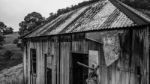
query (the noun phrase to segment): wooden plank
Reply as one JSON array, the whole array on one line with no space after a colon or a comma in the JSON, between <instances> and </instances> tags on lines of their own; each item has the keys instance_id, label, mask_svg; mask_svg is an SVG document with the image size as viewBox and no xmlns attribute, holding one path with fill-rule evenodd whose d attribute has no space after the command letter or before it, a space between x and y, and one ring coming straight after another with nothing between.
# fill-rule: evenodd
<instances>
[{"instance_id":1,"label":"wooden plank","mask_svg":"<svg viewBox=\"0 0 150 84\"><path fill-rule=\"evenodd\" d=\"M59 84L60 82L60 75L59 68L60 70L59 65L59 44L60 43L56 42L54 44L54 56L56 56L56 77L57 75L56 80L56 84Z\"/></svg>"},{"instance_id":2,"label":"wooden plank","mask_svg":"<svg viewBox=\"0 0 150 84\"><path fill-rule=\"evenodd\" d=\"M46 72L45 72L47 67L45 63L46 63L48 61L44 59L48 57L44 57L49 55L47 54L48 52L48 42L46 41L41 41L42 45L42 54L40 58L42 59L40 59L41 63L41 67L40 74L41 74L40 79L42 82L40 82L45 84L46 82ZM49 80L48 78L47 80ZM45 61L46 61L46 62L45 62Z\"/></svg>"},{"instance_id":3,"label":"wooden plank","mask_svg":"<svg viewBox=\"0 0 150 84\"><path fill-rule=\"evenodd\" d=\"M80 40L82 41L72 41L72 52L77 53L89 54L88 53L88 43L84 40Z\"/></svg>"},{"instance_id":4,"label":"wooden plank","mask_svg":"<svg viewBox=\"0 0 150 84\"><path fill-rule=\"evenodd\" d=\"M128 63L126 65L125 61L128 59L123 58L129 54L126 54L122 53L120 58L114 63L110 67L106 67L105 62L102 45L92 41L82 40L75 40L71 42L61 42L61 53L59 53L59 43L58 43L56 38L55 37L55 41L51 42L52 41L48 41L30 42L30 40L27 44L27 55L26 60L27 61L23 60L28 63L26 63L26 68L27 69L23 68L28 71L24 73L27 73L28 81L29 79L28 83L30 83L30 48L36 48L38 52L37 51L38 59L38 67L37 72L38 70L37 84L44 83L44 54L47 53L49 54L47 55L54 55L52 70L52 84L70 84L69 81L70 79L71 81L71 73L70 68L71 54L69 53L73 52L87 54L89 50L95 50L99 51L99 65L103 65L103 67L100 67L99 71L100 81L101 84L133 84L138 83L137 73L135 73L137 69L136 68L137 64L138 65L142 66L141 70L142 70L144 76L143 77L142 81L144 84L148 84L149 80L148 77L150 76L145 74L148 73L149 73L149 45L147 47L147 44L149 44L148 37L147 32L145 32L150 30L138 30L137 32L141 35L143 31L144 36L142 37L146 40L141 40L144 41L144 56L143 54L144 59L142 63L141 61L141 64L138 64L137 60L135 60L137 57L137 53L133 55L131 59L132 59L131 65L130 67ZM122 69L123 70L118 70L118 68ZM59 61L59 55L61 59ZM122 65L121 66L121 67L118 66ZM135 42L137 41L132 41Z\"/></svg>"},{"instance_id":5,"label":"wooden plank","mask_svg":"<svg viewBox=\"0 0 150 84\"><path fill-rule=\"evenodd\" d=\"M56 56L54 52L55 50L54 46L54 42L53 42L50 40L48 40L48 55L51 56L52 56L52 84L56 84L56 74L57 76L56 71Z\"/></svg>"},{"instance_id":6,"label":"wooden plank","mask_svg":"<svg viewBox=\"0 0 150 84\"><path fill-rule=\"evenodd\" d=\"M27 43L24 47L23 52L23 73L24 83L26 84L27 82L27 73L26 75L27 71L27 61L26 63L27 59Z\"/></svg>"},{"instance_id":7,"label":"wooden plank","mask_svg":"<svg viewBox=\"0 0 150 84\"><path fill-rule=\"evenodd\" d=\"M30 79L30 49L31 45L30 40L27 45L28 45L28 56L27 54L28 58L27 63L28 67L27 65L28 69L28 74L27 72L28 76L28 84L30 84L31 80Z\"/></svg>"},{"instance_id":8,"label":"wooden plank","mask_svg":"<svg viewBox=\"0 0 150 84\"><path fill-rule=\"evenodd\" d=\"M69 75L70 69L69 71L70 67L69 69L70 65L69 67L70 63L69 64L70 60L69 62L70 58L70 42L61 42L61 59L62 57L61 62L61 77L60 81L61 79L61 84L69 84L69 77L70 79Z\"/></svg>"}]
</instances>

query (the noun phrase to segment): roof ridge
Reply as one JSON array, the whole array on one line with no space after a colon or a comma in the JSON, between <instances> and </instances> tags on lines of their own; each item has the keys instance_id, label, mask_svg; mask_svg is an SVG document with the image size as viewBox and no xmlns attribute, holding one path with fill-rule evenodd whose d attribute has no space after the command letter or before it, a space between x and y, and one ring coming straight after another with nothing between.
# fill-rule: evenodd
<instances>
[{"instance_id":1,"label":"roof ridge","mask_svg":"<svg viewBox=\"0 0 150 84\"><path fill-rule=\"evenodd\" d=\"M127 8L130 9L133 12L135 13L144 19L147 20L148 22L150 22L150 17L146 15L143 13L119 1L118 2ZM141 13L141 14L138 13ZM141 15L141 14L143 14ZM143 16L142 15L143 15Z\"/></svg>"},{"instance_id":2,"label":"roof ridge","mask_svg":"<svg viewBox=\"0 0 150 84\"><path fill-rule=\"evenodd\" d=\"M125 4L120 1L116 0L108 0L115 6L128 17L136 23L136 24L140 25L145 24L149 24L150 23L150 19L146 17L148 17L148 16L137 10ZM139 15L139 13L140 13L140 14ZM133 16L134 16L134 17L133 18Z\"/></svg>"}]
</instances>

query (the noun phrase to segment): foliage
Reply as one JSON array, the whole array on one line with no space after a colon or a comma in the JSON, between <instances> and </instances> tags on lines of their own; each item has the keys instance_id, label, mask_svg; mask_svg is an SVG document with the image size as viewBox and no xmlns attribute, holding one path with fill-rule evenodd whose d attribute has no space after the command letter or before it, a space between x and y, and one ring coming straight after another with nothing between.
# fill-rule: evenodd
<instances>
[{"instance_id":1,"label":"foliage","mask_svg":"<svg viewBox=\"0 0 150 84\"><path fill-rule=\"evenodd\" d=\"M13 33L13 28L12 27L8 27L2 22L0 22L0 33L4 34L4 35Z\"/></svg>"},{"instance_id":2,"label":"foliage","mask_svg":"<svg viewBox=\"0 0 150 84\"><path fill-rule=\"evenodd\" d=\"M25 15L24 21L20 22L19 25L20 26L19 33L21 35L23 35L32 30L43 23L45 21L44 16L43 18L41 14L36 12L31 12L33 13L29 13L26 17Z\"/></svg>"},{"instance_id":3,"label":"foliage","mask_svg":"<svg viewBox=\"0 0 150 84\"><path fill-rule=\"evenodd\" d=\"M13 28L11 27L7 27L4 23L0 21L0 47L2 47L4 42L5 36L4 35L8 34L13 33Z\"/></svg>"},{"instance_id":4,"label":"foliage","mask_svg":"<svg viewBox=\"0 0 150 84\"><path fill-rule=\"evenodd\" d=\"M4 39L5 39L4 35L0 34L0 47L4 46L3 45Z\"/></svg>"},{"instance_id":5,"label":"foliage","mask_svg":"<svg viewBox=\"0 0 150 84\"><path fill-rule=\"evenodd\" d=\"M12 57L14 53L9 50L7 50L4 54L3 56L7 59L11 59L11 57Z\"/></svg>"},{"instance_id":6,"label":"foliage","mask_svg":"<svg viewBox=\"0 0 150 84\"><path fill-rule=\"evenodd\" d=\"M24 21L20 22L19 24L20 28L19 29L19 33L21 36L29 32L30 31L36 29L34 28L38 28L38 26L42 26L40 25L45 24L50 21L56 18L60 15L62 14L70 11L84 6L90 4L88 3L93 3L98 1L100 0L91 0L89 1L85 1L81 3L80 3L77 5L73 5L70 7L65 8L61 9L58 9L57 13L50 13L50 16L45 20L42 16L42 15L36 12L29 13L26 17L25 15Z\"/></svg>"},{"instance_id":7,"label":"foliage","mask_svg":"<svg viewBox=\"0 0 150 84\"><path fill-rule=\"evenodd\" d=\"M18 47L23 51L23 44L22 43L18 43L17 46Z\"/></svg>"},{"instance_id":8,"label":"foliage","mask_svg":"<svg viewBox=\"0 0 150 84\"><path fill-rule=\"evenodd\" d=\"M88 1L84 1L80 3L77 5L72 5L71 7L61 8L63 9L58 9L57 13L50 13L50 15L47 19L48 22L54 19L60 15L68 12L76 9L82 7L91 3L93 3L98 1L100 0L90 0ZM102 1L103 0L101 0L101 1Z\"/></svg>"},{"instance_id":9,"label":"foliage","mask_svg":"<svg viewBox=\"0 0 150 84\"><path fill-rule=\"evenodd\" d=\"M4 31L3 30L4 35L8 34L12 34L13 32L13 28L11 27L6 27Z\"/></svg>"},{"instance_id":10,"label":"foliage","mask_svg":"<svg viewBox=\"0 0 150 84\"><path fill-rule=\"evenodd\" d=\"M58 16L62 14L70 11L84 6L90 4L88 3L93 3L98 1L100 0L88 0L90 1L85 1L80 3L77 5L73 5L70 7L65 8L61 9L58 9L57 13L50 13L50 16L45 20L46 19L42 17L42 15L36 12L29 13L26 17L25 15L24 21L20 22L19 24L20 28L19 29L19 33L21 36L29 32L30 31L36 29L34 28L38 28L38 26L42 26L41 25L53 20L54 19L58 17Z\"/></svg>"},{"instance_id":11,"label":"foliage","mask_svg":"<svg viewBox=\"0 0 150 84\"><path fill-rule=\"evenodd\" d=\"M0 32L4 32L3 31L6 27L6 25L2 22L0 20Z\"/></svg>"},{"instance_id":12,"label":"foliage","mask_svg":"<svg viewBox=\"0 0 150 84\"><path fill-rule=\"evenodd\" d=\"M18 38L19 34L18 36L18 32L15 32L12 34L5 35L5 41L2 48L0 50L0 70L4 70L3 69L12 67L21 63L22 63L22 53L23 53L20 48L18 48L16 44L13 43L14 40ZM9 54L7 50L11 51L11 53Z\"/></svg>"},{"instance_id":13,"label":"foliage","mask_svg":"<svg viewBox=\"0 0 150 84\"><path fill-rule=\"evenodd\" d=\"M13 43L16 44L18 44L18 38L14 39Z\"/></svg>"},{"instance_id":14,"label":"foliage","mask_svg":"<svg viewBox=\"0 0 150 84\"><path fill-rule=\"evenodd\" d=\"M17 38L15 39L14 39L13 43L17 45L17 47L21 49L22 51L23 49L23 44L19 42L19 39Z\"/></svg>"}]
</instances>

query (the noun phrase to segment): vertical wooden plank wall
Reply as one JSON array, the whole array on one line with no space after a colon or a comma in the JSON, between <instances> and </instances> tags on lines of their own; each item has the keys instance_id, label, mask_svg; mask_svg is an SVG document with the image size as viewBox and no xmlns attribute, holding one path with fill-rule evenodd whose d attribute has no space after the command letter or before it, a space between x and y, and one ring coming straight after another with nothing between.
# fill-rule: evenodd
<instances>
[{"instance_id":1,"label":"vertical wooden plank wall","mask_svg":"<svg viewBox=\"0 0 150 84\"><path fill-rule=\"evenodd\" d=\"M37 84L43 84L45 79L44 61L44 54L46 53L49 55L53 55L52 70L52 84L70 84L71 77L70 76L70 68L71 54L72 52L79 53L88 54L89 52L89 50L98 50L99 52L99 62L100 68L99 68L100 84L139 84L135 68L136 62L133 61L138 56L133 54L131 66L129 68L129 65L125 63L125 59L120 56L119 60L118 60L110 66L108 67L106 66L104 56L103 45L92 41L86 40L81 40L69 42L61 42L55 41L48 40L48 41L31 42L27 42L27 56L24 52L25 57L27 60L24 59L25 65L28 67L24 67L24 70L27 70L27 76L26 74L28 84L30 84L30 48L36 48L37 50L38 63L38 67L37 72L38 72L37 77ZM144 32L145 36L143 41L144 43L144 60L141 66L143 66L143 67L142 71L144 76L142 81L143 83L144 84L148 84L149 80L149 75L146 74L149 73L149 44L147 47L148 41L148 34L149 33L145 32L150 30L145 30ZM121 53L122 56L125 56L129 54L125 54ZM143 31L144 30L140 31L143 32ZM144 82L145 80L146 82L146 83ZM59 50L60 47L60 52Z\"/></svg>"},{"instance_id":2,"label":"vertical wooden plank wall","mask_svg":"<svg viewBox=\"0 0 150 84\"><path fill-rule=\"evenodd\" d=\"M61 56L60 60L61 58L60 65L61 63L60 68L60 84L69 84L69 72L70 72L69 68L70 62L69 64L70 60L69 62L70 58L70 42L61 42Z\"/></svg>"},{"instance_id":3,"label":"vertical wooden plank wall","mask_svg":"<svg viewBox=\"0 0 150 84\"><path fill-rule=\"evenodd\" d=\"M149 84L149 54L150 50L149 52L150 48L150 44L149 46L150 42L150 29L149 31L150 26L147 26L145 30L143 31L145 32L144 35L145 36L144 39L144 51L143 49L144 53L145 60L144 58L145 61L144 62L145 67L144 74L145 78L144 76L143 81L146 81L142 83L144 84ZM145 82L146 82L147 83L145 83Z\"/></svg>"},{"instance_id":4,"label":"vertical wooden plank wall","mask_svg":"<svg viewBox=\"0 0 150 84\"><path fill-rule=\"evenodd\" d=\"M44 69L44 55L42 55L46 52L43 50L43 47L45 47L45 46L45 44L40 41L41 42L33 42L29 41L27 44L28 48L27 46L27 57L25 58L27 58L26 62L28 66L27 67L27 72L26 72L28 80L27 78L27 80L28 84L31 84L32 80L31 79L31 68L30 64L31 66L30 59L31 61L30 52L31 47L32 48L36 49L37 59L37 69L36 80L36 84L39 84L44 83L44 71L43 73ZM47 48L44 48L45 49Z\"/></svg>"},{"instance_id":5,"label":"vertical wooden plank wall","mask_svg":"<svg viewBox=\"0 0 150 84\"><path fill-rule=\"evenodd\" d=\"M147 32L148 36L148 40L147 38L145 44L148 44L144 46L147 46L148 50L147 51L147 55L146 53L147 57L147 63L146 61L147 67L147 74L146 72L147 76L146 74L147 82L147 84L149 84L149 58L150 52L149 54L150 50L150 26L148 26L146 30L148 33Z\"/></svg>"},{"instance_id":6,"label":"vertical wooden plank wall","mask_svg":"<svg viewBox=\"0 0 150 84\"><path fill-rule=\"evenodd\" d=\"M34 42L33 44L34 46L32 47L36 49L37 59L37 63L36 61L37 64L36 69L37 67L36 73L37 71L36 80L36 84L40 84L42 80L41 79L43 78L40 78L41 74L40 73L41 69L43 71L41 67L41 64L44 62L41 61L42 53L42 42L40 41L38 42Z\"/></svg>"},{"instance_id":7,"label":"vertical wooden plank wall","mask_svg":"<svg viewBox=\"0 0 150 84\"><path fill-rule=\"evenodd\" d=\"M23 75L24 83L27 84L27 43L24 47L23 52Z\"/></svg>"},{"instance_id":8,"label":"vertical wooden plank wall","mask_svg":"<svg viewBox=\"0 0 150 84\"><path fill-rule=\"evenodd\" d=\"M82 40L78 41L72 41L72 50L71 48L72 52L80 53L87 54L88 54L88 44L85 40Z\"/></svg>"},{"instance_id":9,"label":"vertical wooden plank wall","mask_svg":"<svg viewBox=\"0 0 150 84\"><path fill-rule=\"evenodd\" d=\"M58 78L59 80L59 44L56 40L56 42L49 40L48 41L48 55L52 55L53 56L52 59L53 59L52 62L52 84L58 84L59 82Z\"/></svg>"},{"instance_id":10,"label":"vertical wooden plank wall","mask_svg":"<svg viewBox=\"0 0 150 84\"><path fill-rule=\"evenodd\" d=\"M45 58L45 54L47 54L48 57L48 41L47 40L45 41L41 41L40 44L41 50L39 51L43 51L41 53L41 55L39 59L39 66L40 64L39 68L41 69L38 69L40 73L39 72L40 78L39 76L40 82L39 80L40 83L38 84L43 84L44 83L45 84L46 83L45 78L46 80L45 76L46 78L45 73L45 60L46 62Z\"/></svg>"},{"instance_id":11,"label":"vertical wooden plank wall","mask_svg":"<svg viewBox=\"0 0 150 84\"><path fill-rule=\"evenodd\" d=\"M27 69L27 76L28 80L27 78L27 84L30 84L30 46L31 44L29 40L27 43L27 66L28 64Z\"/></svg>"},{"instance_id":12,"label":"vertical wooden plank wall","mask_svg":"<svg viewBox=\"0 0 150 84\"><path fill-rule=\"evenodd\" d=\"M49 39L48 41L48 55L52 55L53 56L52 60L53 58L52 63L52 84L56 84L56 57L54 53L54 42L51 42Z\"/></svg>"},{"instance_id":13,"label":"vertical wooden plank wall","mask_svg":"<svg viewBox=\"0 0 150 84\"><path fill-rule=\"evenodd\" d=\"M140 66L141 74L142 74L142 78L141 83L144 84L148 84L148 78L149 68L148 70L149 66L149 51L148 36L147 31L149 30L145 30L141 29L143 30L135 30L133 34L133 44L137 43L137 40L134 39L136 34L139 34L139 36L137 35L140 40L140 38L144 39L140 41L143 41L144 48L142 48L138 47L142 50L140 51L144 51L144 54L141 56L143 57L143 61L139 61L142 60L138 57L142 55L140 54L136 52L133 52L138 49L134 46L133 47L132 57L131 60L132 58L131 66L128 65L130 64L127 64L124 62L128 60L124 58L121 57L124 57L128 54L122 53L122 56L119 57L119 60L118 60L110 66L106 68L105 61L103 53L102 48L100 48L100 53L101 51L100 58L100 65L104 65L104 67L101 67L100 70L100 74L101 78L100 82L102 82L99 84L140 84L139 81L139 77L136 66ZM120 66L122 67L119 67Z\"/></svg>"},{"instance_id":14,"label":"vertical wooden plank wall","mask_svg":"<svg viewBox=\"0 0 150 84\"><path fill-rule=\"evenodd\" d=\"M103 45L102 45L98 47L101 49L99 49L100 55L99 59L100 61L99 60L100 64L99 62L100 66L100 84L129 84L131 82L131 84L135 84L133 83L134 81L134 74L131 74L129 71L125 70L119 70L118 68L118 64L120 64L124 66L120 68L124 69L126 66L123 62L123 60L120 60L120 57L119 58L119 60L118 60L111 65L110 66L106 66L105 61L103 47ZM132 83L130 80L133 80ZM133 75L132 77L130 76Z\"/></svg>"},{"instance_id":15,"label":"vertical wooden plank wall","mask_svg":"<svg viewBox=\"0 0 150 84\"><path fill-rule=\"evenodd\" d=\"M60 84L60 66L59 63L60 65L59 55L60 51L59 50L59 43L58 42L54 42L54 56L56 56L56 84Z\"/></svg>"}]
</instances>

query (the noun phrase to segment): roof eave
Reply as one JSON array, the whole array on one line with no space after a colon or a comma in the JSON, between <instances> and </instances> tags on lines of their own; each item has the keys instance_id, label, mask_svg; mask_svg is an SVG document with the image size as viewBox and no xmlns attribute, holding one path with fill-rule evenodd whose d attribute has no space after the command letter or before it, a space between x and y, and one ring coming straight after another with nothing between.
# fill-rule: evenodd
<instances>
[{"instance_id":1,"label":"roof eave","mask_svg":"<svg viewBox=\"0 0 150 84\"><path fill-rule=\"evenodd\" d=\"M146 26L150 27L150 23L148 24L139 25L131 26L121 27L117 27L109 29L107 28L95 30L82 31L78 32L62 33L60 34L46 35L42 36L30 37L26 37L25 39L35 38L44 37L58 36L63 35L77 34L80 33L85 33L98 32L106 31L119 30L126 30L139 29L143 28L143 29L148 27ZM129 27L130 27L130 28L129 29Z\"/></svg>"}]
</instances>

